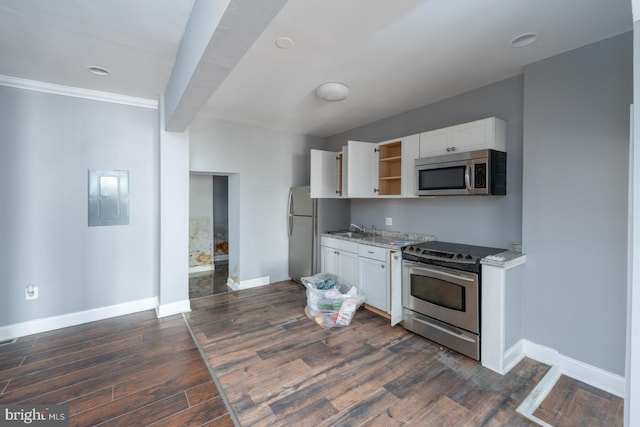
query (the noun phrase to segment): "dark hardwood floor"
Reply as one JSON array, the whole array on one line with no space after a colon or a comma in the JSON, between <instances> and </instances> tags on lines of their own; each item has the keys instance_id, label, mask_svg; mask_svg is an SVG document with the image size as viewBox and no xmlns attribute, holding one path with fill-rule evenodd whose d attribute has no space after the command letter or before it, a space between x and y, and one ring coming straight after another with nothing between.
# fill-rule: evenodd
<instances>
[{"instance_id":1,"label":"dark hardwood floor","mask_svg":"<svg viewBox=\"0 0 640 427\"><path fill-rule=\"evenodd\" d=\"M566 376L562 375L552 390L534 413L536 417L551 425L558 426L575 426L586 427L591 426L595 427L606 426L623 426L624 400L608 393Z\"/></svg>"},{"instance_id":2,"label":"dark hardwood floor","mask_svg":"<svg viewBox=\"0 0 640 427\"><path fill-rule=\"evenodd\" d=\"M153 426L200 425L233 426L233 422L181 315L157 319L154 311L148 311L21 338L14 343L0 346L0 404L69 404L70 426L110 425L119 426Z\"/></svg>"},{"instance_id":3,"label":"dark hardwood floor","mask_svg":"<svg viewBox=\"0 0 640 427\"><path fill-rule=\"evenodd\" d=\"M535 426L515 410L549 368L526 358L504 377L483 368L479 364L398 327L389 327L388 320L360 308L349 327L325 329L306 317L303 310L306 300L303 286L289 281L263 287L193 299L191 314L157 319L153 310L20 338L13 344L0 345L0 404L69 404L71 426L113 425L118 426L287 426L402 426ZM533 415L554 426L622 426L622 400L564 376ZM193 342L189 326L199 342ZM199 345L209 365L203 360Z\"/></svg>"},{"instance_id":4,"label":"dark hardwood floor","mask_svg":"<svg viewBox=\"0 0 640 427\"><path fill-rule=\"evenodd\" d=\"M302 309L305 304L304 288L293 282L283 282L269 286L193 300L194 311L186 316L207 356L209 363L242 426L300 425L318 426L401 425L536 425L514 412L518 405L547 371L548 366L526 359L504 377L483 368L479 364L398 327L391 327L386 319L362 309L357 312L351 325L344 328L324 329L306 317Z\"/></svg>"}]
</instances>

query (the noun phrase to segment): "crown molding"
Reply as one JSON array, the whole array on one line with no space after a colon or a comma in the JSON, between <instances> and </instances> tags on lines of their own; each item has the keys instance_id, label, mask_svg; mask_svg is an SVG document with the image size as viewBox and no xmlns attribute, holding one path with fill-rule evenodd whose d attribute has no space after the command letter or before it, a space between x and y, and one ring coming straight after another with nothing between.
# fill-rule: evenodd
<instances>
[{"instance_id":1,"label":"crown molding","mask_svg":"<svg viewBox=\"0 0 640 427\"><path fill-rule=\"evenodd\" d=\"M158 109L158 101L151 99L141 98L122 95L67 86L43 82L31 80L8 76L0 75L0 85L22 89L67 96L126 105L154 109Z\"/></svg>"}]
</instances>

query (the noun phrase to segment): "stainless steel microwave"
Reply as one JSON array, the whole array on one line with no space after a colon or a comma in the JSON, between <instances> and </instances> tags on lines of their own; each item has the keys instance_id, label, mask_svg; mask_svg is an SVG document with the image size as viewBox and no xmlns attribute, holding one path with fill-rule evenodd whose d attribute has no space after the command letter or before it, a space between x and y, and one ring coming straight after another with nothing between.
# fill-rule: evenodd
<instances>
[{"instance_id":1,"label":"stainless steel microwave","mask_svg":"<svg viewBox=\"0 0 640 427\"><path fill-rule=\"evenodd\" d=\"M501 151L487 149L423 158L415 160L416 186L416 195L421 196L454 195L506 195L506 153Z\"/></svg>"}]
</instances>

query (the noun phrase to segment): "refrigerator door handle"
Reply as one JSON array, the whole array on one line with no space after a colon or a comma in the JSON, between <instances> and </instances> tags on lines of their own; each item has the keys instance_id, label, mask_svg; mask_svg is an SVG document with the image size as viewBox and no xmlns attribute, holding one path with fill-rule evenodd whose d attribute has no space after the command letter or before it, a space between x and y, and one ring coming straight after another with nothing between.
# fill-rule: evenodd
<instances>
[{"instance_id":1,"label":"refrigerator door handle","mask_svg":"<svg viewBox=\"0 0 640 427\"><path fill-rule=\"evenodd\" d=\"M292 223L293 219L292 217L293 211L292 212L293 206L293 192L291 189L289 193L288 204L288 236L291 237L293 225Z\"/></svg>"}]
</instances>

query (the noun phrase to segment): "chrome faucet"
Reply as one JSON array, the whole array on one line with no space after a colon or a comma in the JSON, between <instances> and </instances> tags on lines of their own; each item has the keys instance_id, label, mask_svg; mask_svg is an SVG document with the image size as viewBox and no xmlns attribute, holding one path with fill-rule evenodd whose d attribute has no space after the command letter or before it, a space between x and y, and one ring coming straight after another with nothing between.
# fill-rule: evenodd
<instances>
[{"instance_id":1,"label":"chrome faucet","mask_svg":"<svg viewBox=\"0 0 640 427\"><path fill-rule=\"evenodd\" d=\"M353 224L350 224L350 228L356 229L354 230L358 232L366 233L366 227L364 226L359 226L355 224L351 223Z\"/></svg>"}]
</instances>

